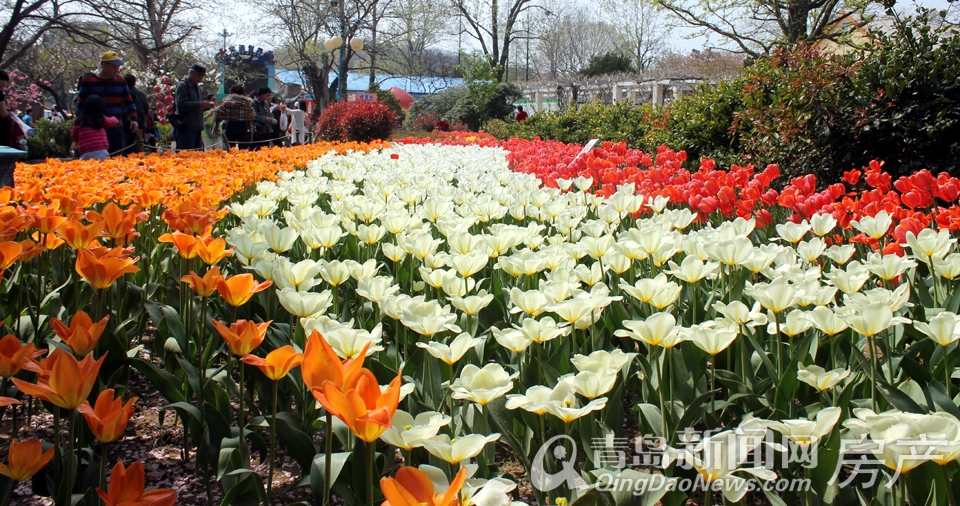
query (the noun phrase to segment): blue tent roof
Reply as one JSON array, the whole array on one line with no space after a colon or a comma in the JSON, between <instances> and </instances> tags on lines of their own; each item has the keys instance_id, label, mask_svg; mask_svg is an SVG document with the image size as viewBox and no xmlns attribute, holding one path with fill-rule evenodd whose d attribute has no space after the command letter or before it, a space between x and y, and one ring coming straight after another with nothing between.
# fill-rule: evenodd
<instances>
[{"instance_id":1,"label":"blue tent roof","mask_svg":"<svg viewBox=\"0 0 960 506\"><path fill-rule=\"evenodd\" d=\"M377 74L377 81L382 89L387 90L395 86L406 91L415 97L436 93L445 89L459 86L463 84L462 78L453 78L422 76L397 76L385 74ZM347 82L348 93L361 92L368 90L369 80L369 75L349 71ZM274 78L283 83L297 84L304 86L306 79L297 69L276 69ZM331 79L336 79L336 73L331 73Z\"/></svg>"}]
</instances>

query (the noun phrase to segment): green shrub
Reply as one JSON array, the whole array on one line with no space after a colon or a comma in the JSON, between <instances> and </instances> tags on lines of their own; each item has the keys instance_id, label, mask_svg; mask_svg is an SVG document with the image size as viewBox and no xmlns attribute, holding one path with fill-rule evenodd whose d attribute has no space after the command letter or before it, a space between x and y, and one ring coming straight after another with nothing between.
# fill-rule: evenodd
<instances>
[{"instance_id":1,"label":"green shrub","mask_svg":"<svg viewBox=\"0 0 960 506\"><path fill-rule=\"evenodd\" d=\"M500 83L486 102L486 105L478 110L477 102L478 98L469 94L461 98L455 105L444 117L451 123L462 122L472 131L479 130L484 122L494 119L505 119L512 116L515 110L513 103L524 95L516 83Z\"/></svg>"},{"instance_id":2,"label":"green shrub","mask_svg":"<svg viewBox=\"0 0 960 506\"><path fill-rule=\"evenodd\" d=\"M31 158L61 158L70 156L70 147L72 143L70 136L72 123L66 121L58 123L53 123L47 120L38 120L36 123L36 133L32 138L28 139L28 146Z\"/></svg>"},{"instance_id":3,"label":"green shrub","mask_svg":"<svg viewBox=\"0 0 960 506\"><path fill-rule=\"evenodd\" d=\"M874 33L879 47L867 55L856 81L858 93L868 105L865 111L851 111L853 131L859 142L849 147L850 166L861 166L873 158L886 161L884 168L895 177L926 168L936 171L949 171L956 175L960 166L960 40L953 26L940 20L941 12L923 11L921 15L898 25L894 34Z\"/></svg>"},{"instance_id":4,"label":"green shrub","mask_svg":"<svg viewBox=\"0 0 960 506\"><path fill-rule=\"evenodd\" d=\"M420 116L431 115L437 119L444 118L460 99L467 96L468 92L466 87L462 86L444 90L436 94L421 97L413 103L407 113L405 124L409 127L414 125Z\"/></svg>"},{"instance_id":5,"label":"green shrub","mask_svg":"<svg viewBox=\"0 0 960 506\"><path fill-rule=\"evenodd\" d=\"M739 136L732 129L735 114L742 109L743 104L742 93L744 81L740 78L733 80L721 81L715 86L706 83L702 84L696 89L694 94L681 97L662 107L649 106L649 110L645 117L645 123L649 129L639 144L648 148L664 145L677 149L685 149L692 160L708 156L724 164L735 163L738 159L741 148Z\"/></svg>"},{"instance_id":6,"label":"green shrub","mask_svg":"<svg viewBox=\"0 0 960 506\"><path fill-rule=\"evenodd\" d=\"M499 119L490 120L483 124L481 128L482 131L489 133L499 140L514 138L532 139L536 134L534 129L529 125L529 121L519 123L508 118L507 120Z\"/></svg>"},{"instance_id":7,"label":"green shrub","mask_svg":"<svg viewBox=\"0 0 960 506\"><path fill-rule=\"evenodd\" d=\"M68 156L69 150L65 150L60 146L53 142L35 136L27 139L27 147L28 153L27 158L33 160L41 160L51 158L62 158Z\"/></svg>"},{"instance_id":8,"label":"green shrub","mask_svg":"<svg viewBox=\"0 0 960 506\"><path fill-rule=\"evenodd\" d=\"M734 116L733 128L737 130L742 150L746 158L756 164L777 163L787 177L815 173L822 182L836 181L851 164L851 148L857 141L851 127L852 114L863 102L863 97L857 95L854 83L860 64L854 55L827 55L811 47L798 46L790 50L777 50L770 60L760 60L747 69L742 79L742 105Z\"/></svg>"}]
</instances>

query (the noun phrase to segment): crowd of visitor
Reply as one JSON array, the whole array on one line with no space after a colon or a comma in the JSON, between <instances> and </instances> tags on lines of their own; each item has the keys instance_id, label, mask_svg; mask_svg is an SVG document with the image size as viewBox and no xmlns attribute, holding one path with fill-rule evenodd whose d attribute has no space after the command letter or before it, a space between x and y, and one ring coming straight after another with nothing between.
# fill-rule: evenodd
<instances>
[{"instance_id":1,"label":"crowd of visitor","mask_svg":"<svg viewBox=\"0 0 960 506\"><path fill-rule=\"evenodd\" d=\"M167 118L172 128L170 139L174 150L228 149L233 148L254 150L269 146L289 146L308 142L309 129L305 103L301 101L285 103L267 87L260 87L248 95L242 84L234 85L219 103L214 94L203 94L202 83L208 69L198 62L190 67L188 73L175 87L172 104L161 104L163 111L151 106L151 101L143 90L137 88L137 79L133 74L120 75L125 62L116 51L102 53L98 71L85 74L80 78L75 99L75 116L70 116L59 106L55 105L45 119L53 123L70 122L73 154L82 159L103 159L155 149L161 136L161 118ZM0 145L26 150L26 138L33 135L36 119L27 111L20 112L9 109L4 92L11 79L6 72L0 70Z\"/></svg>"}]
</instances>

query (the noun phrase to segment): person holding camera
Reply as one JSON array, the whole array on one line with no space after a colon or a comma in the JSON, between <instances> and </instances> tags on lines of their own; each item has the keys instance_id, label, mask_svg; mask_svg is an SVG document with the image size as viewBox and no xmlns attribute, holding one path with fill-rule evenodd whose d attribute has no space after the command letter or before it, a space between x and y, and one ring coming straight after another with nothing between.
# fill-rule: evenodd
<instances>
[{"instance_id":1,"label":"person holding camera","mask_svg":"<svg viewBox=\"0 0 960 506\"><path fill-rule=\"evenodd\" d=\"M205 147L201 136L204 128L204 111L211 109L215 106L215 100L205 100L200 85L206 73L206 67L196 62L190 68L187 76L182 79L177 85L174 96L174 102L178 116L177 135L177 150L201 150Z\"/></svg>"}]
</instances>

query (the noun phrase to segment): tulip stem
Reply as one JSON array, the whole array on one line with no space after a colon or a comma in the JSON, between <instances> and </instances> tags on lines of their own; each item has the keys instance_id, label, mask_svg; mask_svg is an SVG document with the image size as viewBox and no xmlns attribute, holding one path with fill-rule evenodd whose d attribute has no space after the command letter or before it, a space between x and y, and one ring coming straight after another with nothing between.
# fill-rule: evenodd
<instances>
[{"instance_id":1,"label":"tulip stem","mask_svg":"<svg viewBox=\"0 0 960 506\"><path fill-rule=\"evenodd\" d=\"M890 385L895 385L894 371L893 354L895 345L893 331L889 328L885 331L887 339L887 347L886 354L888 358L889 374L889 381ZM946 353L943 357L946 365Z\"/></svg>"},{"instance_id":2,"label":"tulip stem","mask_svg":"<svg viewBox=\"0 0 960 506\"><path fill-rule=\"evenodd\" d=\"M949 357L946 352L946 347L943 348L944 354L944 366L945 386L947 397L951 399L952 403L952 398L950 392L950 386L952 373L951 368L949 361Z\"/></svg>"},{"instance_id":3,"label":"tulip stem","mask_svg":"<svg viewBox=\"0 0 960 506\"><path fill-rule=\"evenodd\" d=\"M54 445L56 456L53 460L54 462L54 472L55 480L59 482L62 478L61 471L61 459L62 459L60 442L61 438L61 431L60 408L57 406L53 406L54 428Z\"/></svg>"},{"instance_id":4,"label":"tulip stem","mask_svg":"<svg viewBox=\"0 0 960 506\"><path fill-rule=\"evenodd\" d=\"M105 491L107 490L106 483L106 472L107 462L109 458L109 453L110 443L104 443L102 449L99 468L99 488ZM100 499L99 504L103 504L102 498Z\"/></svg>"},{"instance_id":5,"label":"tulip stem","mask_svg":"<svg viewBox=\"0 0 960 506\"><path fill-rule=\"evenodd\" d=\"M939 276L933 266L932 257L928 256L928 260L927 264L931 273L932 282L933 286L933 307L939 307L938 302L939 287L938 278Z\"/></svg>"},{"instance_id":6,"label":"tulip stem","mask_svg":"<svg viewBox=\"0 0 960 506\"><path fill-rule=\"evenodd\" d=\"M267 497L266 504L270 505L272 501L272 493L273 474L276 448L277 444L276 439L277 402L278 392L278 385L279 381L272 381L272 414L270 427L271 433L270 441L271 441L267 482Z\"/></svg>"},{"instance_id":7,"label":"tulip stem","mask_svg":"<svg viewBox=\"0 0 960 506\"><path fill-rule=\"evenodd\" d=\"M76 423L76 419L75 412L71 410L69 417L67 450L66 477L62 482L63 492L63 500L62 504L66 506L70 506L72 502L72 495L75 479L75 457L74 453L75 449Z\"/></svg>"},{"instance_id":8,"label":"tulip stem","mask_svg":"<svg viewBox=\"0 0 960 506\"><path fill-rule=\"evenodd\" d=\"M106 293L107 289L101 289L99 293L97 304L97 315L94 319L94 321L98 321L104 317L106 311L105 307L105 303Z\"/></svg>"},{"instance_id":9,"label":"tulip stem","mask_svg":"<svg viewBox=\"0 0 960 506\"><path fill-rule=\"evenodd\" d=\"M871 380L871 406L873 411L877 412L876 389L876 367L877 361L876 354L876 350L872 336L868 336L867 339L870 352Z\"/></svg>"},{"instance_id":10,"label":"tulip stem","mask_svg":"<svg viewBox=\"0 0 960 506\"><path fill-rule=\"evenodd\" d=\"M205 380L205 369L203 363L205 353L205 349L203 336L205 328L206 312L206 307L207 297L203 296L201 299L201 316L198 328L197 349L197 366L200 377L201 392L198 393L198 406L202 406L202 391Z\"/></svg>"},{"instance_id":11,"label":"tulip stem","mask_svg":"<svg viewBox=\"0 0 960 506\"><path fill-rule=\"evenodd\" d=\"M238 356L237 361L239 369L239 374L240 378L239 383L239 443L241 454L241 463L245 468L249 468L249 458L247 452L247 447L245 439L244 400L244 385L245 381L244 376L244 365Z\"/></svg>"},{"instance_id":12,"label":"tulip stem","mask_svg":"<svg viewBox=\"0 0 960 506\"><path fill-rule=\"evenodd\" d=\"M368 473L366 485L366 496L367 506L373 506L374 503L373 498L374 465L375 441L366 443L367 451L367 467Z\"/></svg>"},{"instance_id":13,"label":"tulip stem","mask_svg":"<svg viewBox=\"0 0 960 506\"><path fill-rule=\"evenodd\" d=\"M773 313L774 319L775 332L773 338L775 340L776 350L777 378L777 382L781 378L783 374L782 351L782 344L780 336L779 318L778 313Z\"/></svg>"},{"instance_id":14,"label":"tulip stem","mask_svg":"<svg viewBox=\"0 0 960 506\"><path fill-rule=\"evenodd\" d=\"M663 437L663 445L666 445L667 437L666 412L665 408L664 397L666 391L663 385L663 373L661 368L660 359L661 352L659 347L654 347L655 353L655 371L657 374L657 384L659 392L658 398L660 402L662 439Z\"/></svg>"},{"instance_id":15,"label":"tulip stem","mask_svg":"<svg viewBox=\"0 0 960 506\"><path fill-rule=\"evenodd\" d=\"M329 410L325 409L326 413L325 422L325 432L324 436L325 452L324 487L324 497L323 495L324 506L331 504L331 491L332 485L330 482L332 478L332 455L333 429L332 414Z\"/></svg>"},{"instance_id":16,"label":"tulip stem","mask_svg":"<svg viewBox=\"0 0 960 506\"><path fill-rule=\"evenodd\" d=\"M710 371L711 369L711 382L710 386L711 396L711 412L714 417L717 417L715 400L716 392L715 384L716 378L716 355L712 356L710 363L711 363Z\"/></svg>"},{"instance_id":17,"label":"tulip stem","mask_svg":"<svg viewBox=\"0 0 960 506\"><path fill-rule=\"evenodd\" d=\"M11 482L9 486L4 499L1 506L6 506L10 504L14 491L19 483L20 482Z\"/></svg>"}]
</instances>

